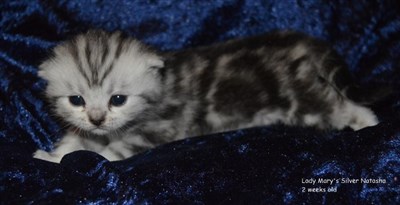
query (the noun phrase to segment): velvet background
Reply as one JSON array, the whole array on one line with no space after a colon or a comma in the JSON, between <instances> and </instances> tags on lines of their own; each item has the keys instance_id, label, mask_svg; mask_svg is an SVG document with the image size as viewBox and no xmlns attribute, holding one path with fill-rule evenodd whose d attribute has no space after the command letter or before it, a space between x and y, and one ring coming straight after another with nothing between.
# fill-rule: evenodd
<instances>
[{"instance_id":1,"label":"velvet background","mask_svg":"<svg viewBox=\"0 0 400 205\"><path fill-rule=\"evenodd\" d=\"M47 1L33 0L19 1L3 0L0 5L0 204L30 203L101 204L107 203L190 204L298 204L302 203L345 204L391 204L400 203L400 128L399 124L400 96L398 90L400 81L400 5L399 1L357 0L320 1L316 0L299 1L291 0L224 0L182 1L166 0L122 1L91 0ZM66 156L59 165L31 158L31 154L38 148L49 150L62 135L62 129L51 116L42 96L45 83L37 77L37 67L46 57L48 50L62 40L90 28L101 28L109 31L121 30L159 49L171 50L209 44L237 37L251 36L276 29L295 29L326 40L344 57L357 81L368 86L388 85L394 88L394 94L372 106L383 122L377 126L354 132L350 130L334 131L321 133L310 128L299 128L280 126L263 127L199 137L171 143L123 161L111 163L95 153L84 151L76 152ZM353 184L335 183L331 185L301 183L306 178L339 179L343 178L358 179L363 178L384 179L386 183L375 184L359 183ZM304 193L302 187L333 187L338 189L333 193Z\"/></svg>"}]
</instances>

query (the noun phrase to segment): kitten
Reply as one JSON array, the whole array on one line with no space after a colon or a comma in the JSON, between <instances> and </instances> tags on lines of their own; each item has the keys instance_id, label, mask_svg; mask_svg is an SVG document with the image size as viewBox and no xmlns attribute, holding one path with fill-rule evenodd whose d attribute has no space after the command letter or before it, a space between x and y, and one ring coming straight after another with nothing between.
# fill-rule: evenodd
<instances>
[{"instance_id":1,"label":"kitten","mask_svg":"<svg viewBox=\"0 0 400 205\"><path fill-rule=\"evenodd\" d=\"M127 158L137 153L161 144L191 136L201 135L228 130L268 125L276 123L299 126L312 126L322 129L341 129L348 126L356 130L379 123L373 112L359 103L364 99L358 95L357 86L352 83L350 75L343 60L331 49L322 42L300 33L292 32L274 32L256 37L234 40L214 45L173 52L161 53L153 50L132 38L124 37L118 32L112 34L101 31L89 31L59 45L54 48L52 56L40 65L39 76L48 81L46 93L56 113L69 127L68 131L52 152L38 151L34 153L34 157L57 162L67 153L83 149L97 152L109 160L119 160Z\"/></svg>"}]
</instances>

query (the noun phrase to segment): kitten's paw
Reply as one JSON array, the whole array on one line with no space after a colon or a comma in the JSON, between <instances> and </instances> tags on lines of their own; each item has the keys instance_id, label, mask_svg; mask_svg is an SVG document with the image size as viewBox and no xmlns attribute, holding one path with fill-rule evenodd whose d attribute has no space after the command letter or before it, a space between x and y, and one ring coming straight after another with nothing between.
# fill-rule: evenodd
<instances>
[{"instance_id":1,"label":"kitten's paw","mask_svg":"<svg viewBox=\"0 0 400 205\"><path fill-rule=\"evenodd\" d=\"M377 125L379 122L375 114L370 109L363 106L358 105L350 103L349 104L346 111L346 112L350 114L349 126L354 130L359 130L363 128Z\"/></svg>"},{"instance_id":2,"label":"kitten's paw","mask_svg":"<svg viewBox=\"0 0 400 205\"><path fill-rule=\"evenodd\" d=\"M60 162L63 156L58 155L54 153L50 153L42 150L37 150L34 154L33 152L33 157L38 159L42 159L43 160L57 163L61 163Z\"/></svg>"},{"instance_id":3,"label":"kitten's paw","mask_svg":"<svg viewBox=\"0 0 400 205\"><path fill-rule=\"evenodd\" d=\"M354 103L350 101L346 101L341 106L336 108L331 116L331 123L334 127L338 129L342 129L347 126L348 126L354 130L359 130L363 128L377 125L379 123L378 119L371 109Z\"/></svg>"},{"instance_id":4,"label":"kitten's paw","mask_svg":"<svg viewBox=\"0 0 400 205\"><path fill-rule=\"evenodd\" d=\"M359 115L355 116L353 120L350 124L349 126L354 130L359 130L363 128L377 125L380 122L376 119L378 118L371 112L366 112L370 110L367 110L367 111Z\"/></svg>"}]
</instances>

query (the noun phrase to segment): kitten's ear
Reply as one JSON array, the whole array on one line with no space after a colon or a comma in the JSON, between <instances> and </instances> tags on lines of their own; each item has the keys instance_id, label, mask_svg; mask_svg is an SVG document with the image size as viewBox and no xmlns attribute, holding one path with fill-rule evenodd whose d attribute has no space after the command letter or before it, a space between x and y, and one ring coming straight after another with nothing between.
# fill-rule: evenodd
<instances>
[{"instance_id":1,"label":"kitten's ear","mask_svg":"<svg viewBox=\"0 0 400 205\"><path fill-rule=\"evenodd\" d=\"M156 70L160 69L164 67L164 63L163 59L159 58L152 58L147 60L149 61L147 62L149 66L150 69Z\"/></svg>"},{"instance_id":2,"label":"kitten's ear","mask_svg":"<svg viewBox=\"0 0 400 205\"><path fill-rule=\"evenodd\" d=\"M164 62L162 58L152 58L147 60L149 61L147 62L151 73L158 76L164 76Z\"/></svg>"},{"instance_id":3,"label":"kitten's ear","mask_svg":"<svg viewBox=\"0 0 400 205\"><path fill-rule=\"evenodd\" d=\"M40 78L48 80L49 78L49 72L48 68L50 65L49 66L49 61L47 61L43 62L43 63L39 65L38 70L38 75Z\"/></svg>"},{"instance_id":4,"label":"kitten's ear","mask_svg":"<svg viewBox=\"0 0 400 205\"><path fill-rule=\"evenodd\" d=\"M39 70L38 72L38 76L43 79L47 79L47 72L46 72L43 70Z\"/></svg>"}]
</instances>

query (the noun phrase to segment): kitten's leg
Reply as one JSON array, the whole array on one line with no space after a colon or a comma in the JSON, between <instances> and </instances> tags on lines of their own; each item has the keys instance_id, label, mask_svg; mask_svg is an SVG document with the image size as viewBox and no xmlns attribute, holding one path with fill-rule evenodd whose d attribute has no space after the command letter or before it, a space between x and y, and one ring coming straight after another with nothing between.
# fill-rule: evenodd
<instances>
[{"instance_id":1,"label":"kitten's leg","mask_svg":"<svg viewBox=\"0 0 400 205\"><path fill-rule=\"evenodd\" d=\"M136 154L152 148L158 145L167 143L175 140L182 139L184 135L184 126L179 130L172 126L175 122L172 120L162 120L158 121L152 121L140 126L140 131L136 130L132 130L120 139L122 140L115 141L110 143L105 149L100 152L100 155L111 161L120 160L128 158Z\"/></svg>"},{"instance_id":2,"label":"kitten's leg","mask_svg":"<svg viewBox=\"0 0 400 205\"><path fill-rule=\"evenodd\" d=\"M57 143L56 148L50 152L48 152L41 150L37 150L33 155L34 158L42 159L48 161L59 163L64 155L65 155L74 151L81 150L85 149L79 136L76 135L70 132L63 137L61 141Z\"/></svg>"},{"instance_id":3,"label":"kitten's leg","mask_svg":"<svg viewBox=\"0 0 400 205\"><path fill-rule=\"evenodd\" d=\"M127 135L120 140L112 142L103 149L99 154L101 155L110 161L122 160L130 157L142 151L152 148L155 145L153 145L145 140L142 136L138 135L129 136Z\"/></svg>"},{"instance_id":4,"label":"kitten's leg","mask_svg":"<svg viewBox=\"0 0 400 205\"><path fill-rule=\"evenodd\" d=\"M370 109L360 105L358 105L351 101L347 100L341 104L335 107L333 112L331 115L331 119L332 125L336 128L341 129L347 126L351 127L354 130L358 130L367 127L377 125L379 121L374 113Z\"/></svg>"}]
</instances>

